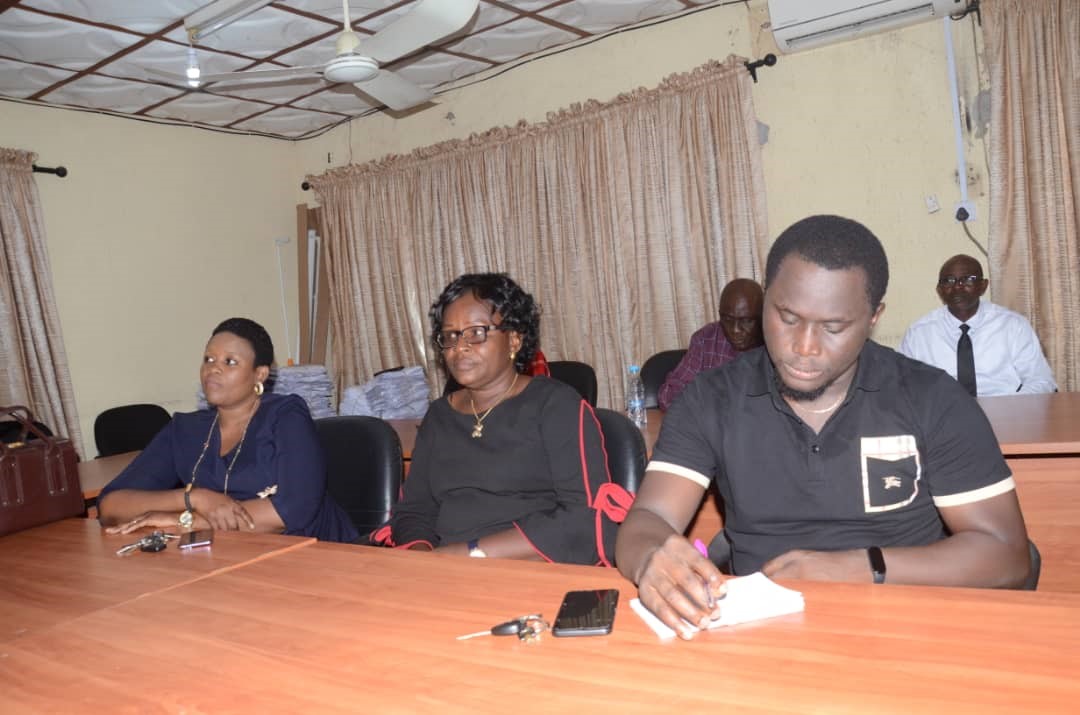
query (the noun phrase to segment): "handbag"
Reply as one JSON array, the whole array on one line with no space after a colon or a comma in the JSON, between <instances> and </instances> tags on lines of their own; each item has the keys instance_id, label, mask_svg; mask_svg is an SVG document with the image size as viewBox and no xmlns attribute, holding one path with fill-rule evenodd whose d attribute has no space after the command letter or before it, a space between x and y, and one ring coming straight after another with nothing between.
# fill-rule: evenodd
<instances>
[{"instance_id":1,"label":"handbag","mask_svg":"<svg viewBox=\"0 0 1080 715\"><path fill-rule=\"evenodd\" d=\"M85 515L86 509L79 480L75 448L70 439L50 436L34 424L33 414L24 406L0 407L0 413L9 415L22 424L19 441L0 445L0 536L65 518Z\"/></svg>"}]
</instances>

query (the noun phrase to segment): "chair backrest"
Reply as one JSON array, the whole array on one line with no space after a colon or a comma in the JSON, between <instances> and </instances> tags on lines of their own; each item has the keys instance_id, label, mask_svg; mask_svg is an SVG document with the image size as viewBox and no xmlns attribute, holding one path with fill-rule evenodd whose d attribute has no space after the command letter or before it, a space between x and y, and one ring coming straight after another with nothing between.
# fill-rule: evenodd
<instances>
[{"instance_id":1,"label":"chair backrest","mask_svg":"<svg viewBox=\"0 0 1080 715\"><path fill-rule=\"evenodd\" d=\"M1029 538L1029 546L1030 568L1029 575L1022 587L1022 590L1036 590L1040 576L1041 570L1041 555L1035 544Z\"/></svg>"},{"instance_id":2,"label":"chair backrest","mask_svg":"<svg viewBox=\"0 0 1080 715\"><path fill-rule=\"evenodd\" d=\"M170 422L172 416L162 407L155 404L132 404L110 408L99 414L95 420L94 429L96 446L100 457L144 449L162 428Z\"/></svg>"},{"instance_id":3,"label":"chair backrest","mask_svg":"<svg viewBox=\"0 0 1080 715\"><path fill-rule=\"evenodd\" d=\"M14 420L0 420L0 442L7 444L19 441L21 437L22 427L22 423ZM52 432L47 426L40 422L34 420L33 425L48 436L53 436ZM27 441L38 439L37 435L29 430L26 436Z\"/></svg>"},{"instance_id":4,"label":"chair backrest","mask_svg":"<svg viewBox=\"0 0 1080 715\"><path fill-rule=\"evenodd\" d=\"M548 361L551 377L574 387L591 406L595 407L598 393L598 387L596 375L593 367L583 362L569 361Z\"/></svg>"},{"instance_id":5,"label":"chair backrest","mask_svg":"<svg viewBox=\"0 0 1080 715\"><path fill-rule=\"evenodd\" d=\"M604 437L608 469L613 481L632 493L636 493L644 474L646 465L646 449L641 430L634 425L626 415L606 408L596 408L595 412L599 420Z\"/></svg>"},{"instance_id":6,"label":"chair backrest","mask_svg":"<svg viewBox=\"0 0 1080 715\"><path fill-rule=\"evenodd\" d=\"M398 499L403 476L403 461L400 441L394 429L385 421L372 416L336 416L316 420L315 425L326 460L327 472L327 488L330 495L347 513L362 536L370 533L389 520L391 509Z\"/></svg>"},{"instance_id":7,"label":"chair backrest","mask_svg":"<svg viewBox=\"0 0 1080 715\"><path fill-rule=\"evenodd\" d=\"M645 408L658 408L658 393L667 376L679 363L687 351L686 349L662 351L651 356L646 360L641 369L641 377L645 391Z\"/></svg>"}]
</instances>

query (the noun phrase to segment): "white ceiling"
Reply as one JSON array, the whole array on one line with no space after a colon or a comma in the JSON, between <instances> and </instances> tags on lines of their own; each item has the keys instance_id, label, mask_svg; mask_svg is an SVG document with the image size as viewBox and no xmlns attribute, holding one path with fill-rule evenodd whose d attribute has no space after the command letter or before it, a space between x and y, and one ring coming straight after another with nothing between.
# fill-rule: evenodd
<instances>
[{"instance_id":1,"label":"white ceiling","mask_svg":"<svg viewBox=\"0 0 1080 715\"><path fill-rule=\"evenodd\" d=\"M352 85L330 83L318 77L297 81L212 83L195 90L175 86L147 71L156 70L182 75L187 63L187 37L181 20L209 0L0 0L0 97L113 112L136 117L295 139L313 136L349 118L384 109ZM530 55L642 22L654 22L693 8L717 4L716 0L481 0L477 14L460 34L391 63L388 67L412 82L434 91L495 66L523 61ZM205 38L196 48L203 73L321 64L334 55L334 42L341 29L341 0L280 0ZM350 0L350 15L358 35L370 34L410 9L416 0ZM431 103L409 111L427 111Z\"/></svg>"}]
</instances>

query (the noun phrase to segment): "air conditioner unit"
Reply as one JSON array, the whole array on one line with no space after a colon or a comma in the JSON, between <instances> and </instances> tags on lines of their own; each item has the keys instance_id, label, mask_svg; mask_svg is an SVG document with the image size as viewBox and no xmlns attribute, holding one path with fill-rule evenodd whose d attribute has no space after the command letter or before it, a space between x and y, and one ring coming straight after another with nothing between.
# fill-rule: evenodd
<instances>
[{"instance_id":1,"label":"air conditioner unit","mask_svg":"<svg viewBox=\"0 0 1080 715\"><path fill-rule=\"evenodd\" d=\"M772 29L778 47L782 52L789 53L896 28L961 12L966 9L969 0L767 0Z\"/></svg>"}]
</instances>

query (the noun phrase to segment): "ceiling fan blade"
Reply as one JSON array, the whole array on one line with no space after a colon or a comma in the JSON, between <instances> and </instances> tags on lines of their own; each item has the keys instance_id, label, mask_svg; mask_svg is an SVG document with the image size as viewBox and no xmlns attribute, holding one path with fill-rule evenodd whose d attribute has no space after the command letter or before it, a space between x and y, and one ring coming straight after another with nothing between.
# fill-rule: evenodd
<instances>
[{"instance_id":1,"label":"ceiling fan blade","mask_svg":"<svg viewBox=\"0 0 1080 715\"><path fill-rule=\"evenodd\" d=\"M189 86L187 77L177 74L156 69L149 67L142 67L142 71L150 78L155 78L161 81L180 87L187 89L193 88Z\"/></svg>"},{"instance_id":2,"label":"ceiling fan blade","mask_svg":"<svg viewBox=\"0 0 1080 715\"><path fill-rule=\"evenodd\" d=\"M203 74L199 80L204 84L211 82L228 81L241 81L246 82L280 80L315 77L321 76L323 68L322 64L317 66L310 66L241 71L228 73L212 74Z\"/></svg>"},{"instance_id":3,"label":"ceiling fan blade","mask_svg":"<svg viewBox=\"0 0 1080 715\"><path fill-rule=\"evenodd\" d=\"M362 40L358 53L371 57L381 64L385 64L454 33L466 25L476 12L480 0L421 0L410 12L386 26L371 37Z\"/></svg>"},{"instance_id":4,"label":"ceiling fan blade","mask_svg":"<svg viewBox=\"0 0 1080 715\"><path fill-rule=\"evenodd\" d=\"M435 97L429 91L412 83L398 75L388 70L382 70L373 79L355 83L357 88L394 110L404 110L430 101Z\"/></svg>"}]
</instances>

